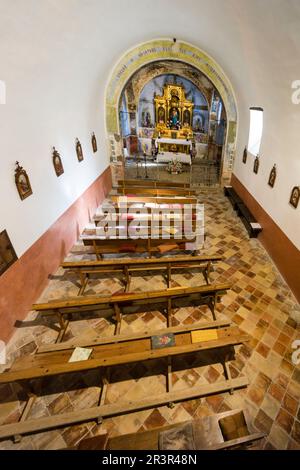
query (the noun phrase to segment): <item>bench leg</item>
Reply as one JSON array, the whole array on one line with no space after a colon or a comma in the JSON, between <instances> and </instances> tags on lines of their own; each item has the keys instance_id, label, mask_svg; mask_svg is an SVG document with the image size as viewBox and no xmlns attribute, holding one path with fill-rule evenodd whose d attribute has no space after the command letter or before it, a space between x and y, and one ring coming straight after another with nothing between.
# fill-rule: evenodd
<instances>
[{"instance_id":1,"label":"bench leg","mask_svg":"<svg viewBox=\"0 0 300 470\"><path fill-rule=\"evenodd\" d=\"M203 271L203 275L208 286L210 283L210 279L211 265L211 261L209 261L205 267Z\"/></svg>"},{"instance_id":2,"label":"bench leg","mask_svg":"<svg viewBox=\"0 0 300 470\"><path fill-rule=\"evenodd\" d=\"M116 320L115 332L113 333L116 335L120 334L121 324L122 317L122 313L120 309L118 304L116 303L114 303L114 309Z\"/></svg>"},{"instance_id":3,"label":"bench leg","mask_svg":"<svg viewBox=\"0 0 300 470\"><path fill-rule=\"evenodd\" d=\"M79 273L79 274L81 286L79 290L78 295L79 296L83 295L85 289L88 283L89 279L89 275L87 274L88 273L84 274L80 272Z\"/></svg>"},{"instance_id":4,"label":"bench leg","mask_svg":"<svg viewBox=\"0 0 300 470\"><path fill-rule=\"evenodd\" d=\"M212 313L213 319L215 322L216 320L215 310L216 300L216 296L215 296L211 298L208 303L208 307L209 307Z\"/></svg>"},{"instance_id":5,"label":"bench leg","mask_svg":"<svg viewBox=\"0 0 300 470\"><path fill-rule=\"evenodd\" d=\"M66 331L69 324L69 321L64 319L64 315L62 312L58 311L57 313L58 319L60 326L60 331L56 340L56 343L58 343L62 342L64 336Z\"/></svg>"}]
</instances>

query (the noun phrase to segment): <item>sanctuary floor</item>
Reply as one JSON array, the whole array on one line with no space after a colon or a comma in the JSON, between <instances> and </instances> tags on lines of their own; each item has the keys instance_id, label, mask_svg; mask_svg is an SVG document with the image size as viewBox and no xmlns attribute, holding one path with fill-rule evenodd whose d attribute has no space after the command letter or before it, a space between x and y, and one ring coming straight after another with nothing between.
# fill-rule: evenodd
<instances>
[{"instance_id":1,"label":"sanctuary floor","mask_svg":"<svg viewBox=\"0 0 300 470\"><path fill-rule=\"evenodd\" d=\"M225 260L217 264L211 276L213 282L231 282L233 286L217 305L217 319L229 319L252 337L249 343L236 348L236 357L230 367L232 376L246 375L250 383L247 389L237 391L232 395L226 393L199 400L193 400L177 404L172 410L166 406L107 419L100 426L92 422L24 437L18 445L9 440L0 442L0 449L57 449L75 445L83 438L98 434L106 430L113 436L146 430L236 408L247 409L255 429L266 433L268 437L259 443L262 449L300 449L300 369L291 363L291 344L295 338L300 339L300 328L289 315L292 309L300 310L291 292L260 243L257 239L249 239L247 232L220 189L199 192L200 198L205 204L205 223L206 241L201 254L222 254ZM83 374L71 375L58 379L68 391L56 393L57 380L47 379L47 388L49 395L37 399L31 411L30 417L41 417L84 408L98 404L99 394L99 374L94 371ZM111 403L138 399L165 392L165 364L148 362L112 369L106 402ZM57 334L49 320L45 324L35 320L36 314L31 312L9 343L9 361L21 355L33 353L39 345L54 342ZM172 374L174 390L222 380L222 366L200 363L194 358L189 360L179 359L182 368ZM65 338L91 339L98 334L109 336L113 334L114 326L107 320L95 316L70 322ZM5 385L0 387L0 424L13 423L20 415L25 402L19 403L17 395L20 391L16 385ZM165 317L158 310L141 314L124 315L120 333L132 333L147 328L156 330L166 325ZM59 269L52 278L39 301L77 295L78 288L76 281ZM206 307L180 308L174 315L173 325L188 325L194 322L211 321L211 314ZM120 278L104 278L92 280L86 290L84 295L117 293L124 289ZM133 277L131 291L143 291L165 288L165 284L161 275ZM202 273L196 272L173 274L173 286L194 286L203 284ZM67 259L88 259L90 255L84 254L84 247L77 243Z\"/></svg>"}]
</instances>

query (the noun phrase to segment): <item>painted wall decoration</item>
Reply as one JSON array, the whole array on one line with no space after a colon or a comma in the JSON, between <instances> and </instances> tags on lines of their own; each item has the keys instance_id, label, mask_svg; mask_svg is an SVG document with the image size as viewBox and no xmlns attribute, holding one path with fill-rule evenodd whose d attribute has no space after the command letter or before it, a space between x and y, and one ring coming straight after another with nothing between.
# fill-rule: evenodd
<instances>
[{"instance_id":1,"label":"painted wall decoration","mask_svg":"<svg viewBox=\"0 0 300 470\"><path fill-rule=\"evenodd\" d=\"M93 131L91 138L92 148L94 153L96 153L98 149L97 144L97 140L94 132Z\"/></svg>"},{"instance_id":2,"label":"painted wall decoration","mask_svg":"<svg viewBox=\"0 0 300 470\"><path fill-rule=\"evenodd\" d=\"M53 163L56 175L58 177L64 173L64 170L62 162L61 157L58 151L53 146L53 154L52 159L53 157Z\"/></svg>"},{"instance_id":3,"label":"painted wall decoration","mask_svg":"<svg viewBox=\"0 0 300 470\"><path fill-rule=\"evenodd\" d=\"M247 161L247 154L248 156L247 148L246 146L243 153L243 157L242 160L245 165Z\"/></svg>"},{"instance_id":4,"label":"painted wall decoration","mask_svg":"<svg viewBox=\"0 0 300 470\"><path fill-rule=\"evenodd\" d=\"M295 186L292 190L289 203L295 208L297 208L299 203L300 195L300 186Z\"/></svg>"},{"instance_id":5,"label":"painted wall decoration","mask_svg":"<svg viewBox=\"0 0 300 470\"><path fill-rule=\"evenodd\" d=\"M83 161L84 157L83 158L83 153L81 144L78 138L76 138L76 151L77 157L79 162Z\"/></svg>"},{"instance_id":6,"label":"painted wall decoration","mask_svg":"<svg viewBox=\"0 0 300 470\"><path fill-rule=\"evenodd\" d=\"M20 198L23 200L32 195L32 190L29 178L26 172L23 168L22 165L21 167L18 161L16 162L15 175L15 181Z\"/></svg>"},{"instance_id":7,"label":"painted wall decoration","mask_svg":"<svg viewBox=\"0 0 300 470\"><path fill-rule=\"evenodd\" d=\"M253 171L256 175L258 173L259 167L259 157L257 156L254 161Z\"/></svg>"},{"instance_id":8,"label":"painted wall decoration","mask_svg":"<svg viewBox=\"0 0 300 470\"><path fill-rule=\"evenodd\" d=\"M277 174L276 165L274 164L273 168L271 170L268 181L268 185L273 188L274 187Z\"/></svg>"},{"instance_id":9,"label":"painted wall decoration","mask_svg":"<svg viewBox=\"0 0 300 470\"><path fill-rule=\"evenodd\" d=\"M6 230L5 230L0 233L0 275L2 275L18 258L16 254L12 244Z\"/></svg>"}]
</instances>

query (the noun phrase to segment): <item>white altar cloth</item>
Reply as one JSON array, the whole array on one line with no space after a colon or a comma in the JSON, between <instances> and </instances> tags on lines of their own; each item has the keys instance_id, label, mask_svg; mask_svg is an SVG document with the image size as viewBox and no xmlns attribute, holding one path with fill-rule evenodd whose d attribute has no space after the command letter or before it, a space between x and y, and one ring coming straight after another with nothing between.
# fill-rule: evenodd
<instances>
[{"instance_id":1,"label":"white altar cloth","mask_svg":"<svg viewBox=\"0 0 300 470\"><path fill-rule=\"evenodd\" d=\"M162 138L158 139L158 137L155 141L155 145L156 149L158 147L158 143L164 143L180 145L186 145L192 148L192 144L190 140L178 139L166 138Z\"/></svg>"},{"instance_id":2,"label":"white altar cloth","mask_svg":"<svg viewBox=\"0 0 300 470\"><path fill-rule=\"evenodd\" d=\"M184 164L188 164L191 165L192 163L191 156L188 154L180 153L168 152L164 152L162 153L158 153L157 156L157 163L167 163L171 161L178 161Z\"/></svg>"}]
</instances>

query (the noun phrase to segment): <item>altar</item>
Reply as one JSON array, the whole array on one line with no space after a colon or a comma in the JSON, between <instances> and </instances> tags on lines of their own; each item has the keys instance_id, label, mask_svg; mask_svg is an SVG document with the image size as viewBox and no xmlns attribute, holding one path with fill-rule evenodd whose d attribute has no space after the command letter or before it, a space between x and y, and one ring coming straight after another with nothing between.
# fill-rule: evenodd
<instances>
[{"instance_id":1,"label":"altar","mask_svg":"<svg viewBox=\"0 0 300 470\"><path fill-rule=\"evenodd\" d=\"M178 161L184 164L192 165L192 160L190 155L185 153L164 152L157 154L156 159L157 163L168 163L172 161Z\"/></svg>"},{"instance_id":2,"label":"altar","mask_svg":"<svg viewBox=\"0 0 300 470\"><path fill-rule=\"evenodd\" d=\"M184 139L161 138L160 138L155 139L155 146L157 150L158 148L158 153L169 152L179 153L186 154L190 154L192 149L192 145L191 141Z\"/></svg>"}]
</instances>

